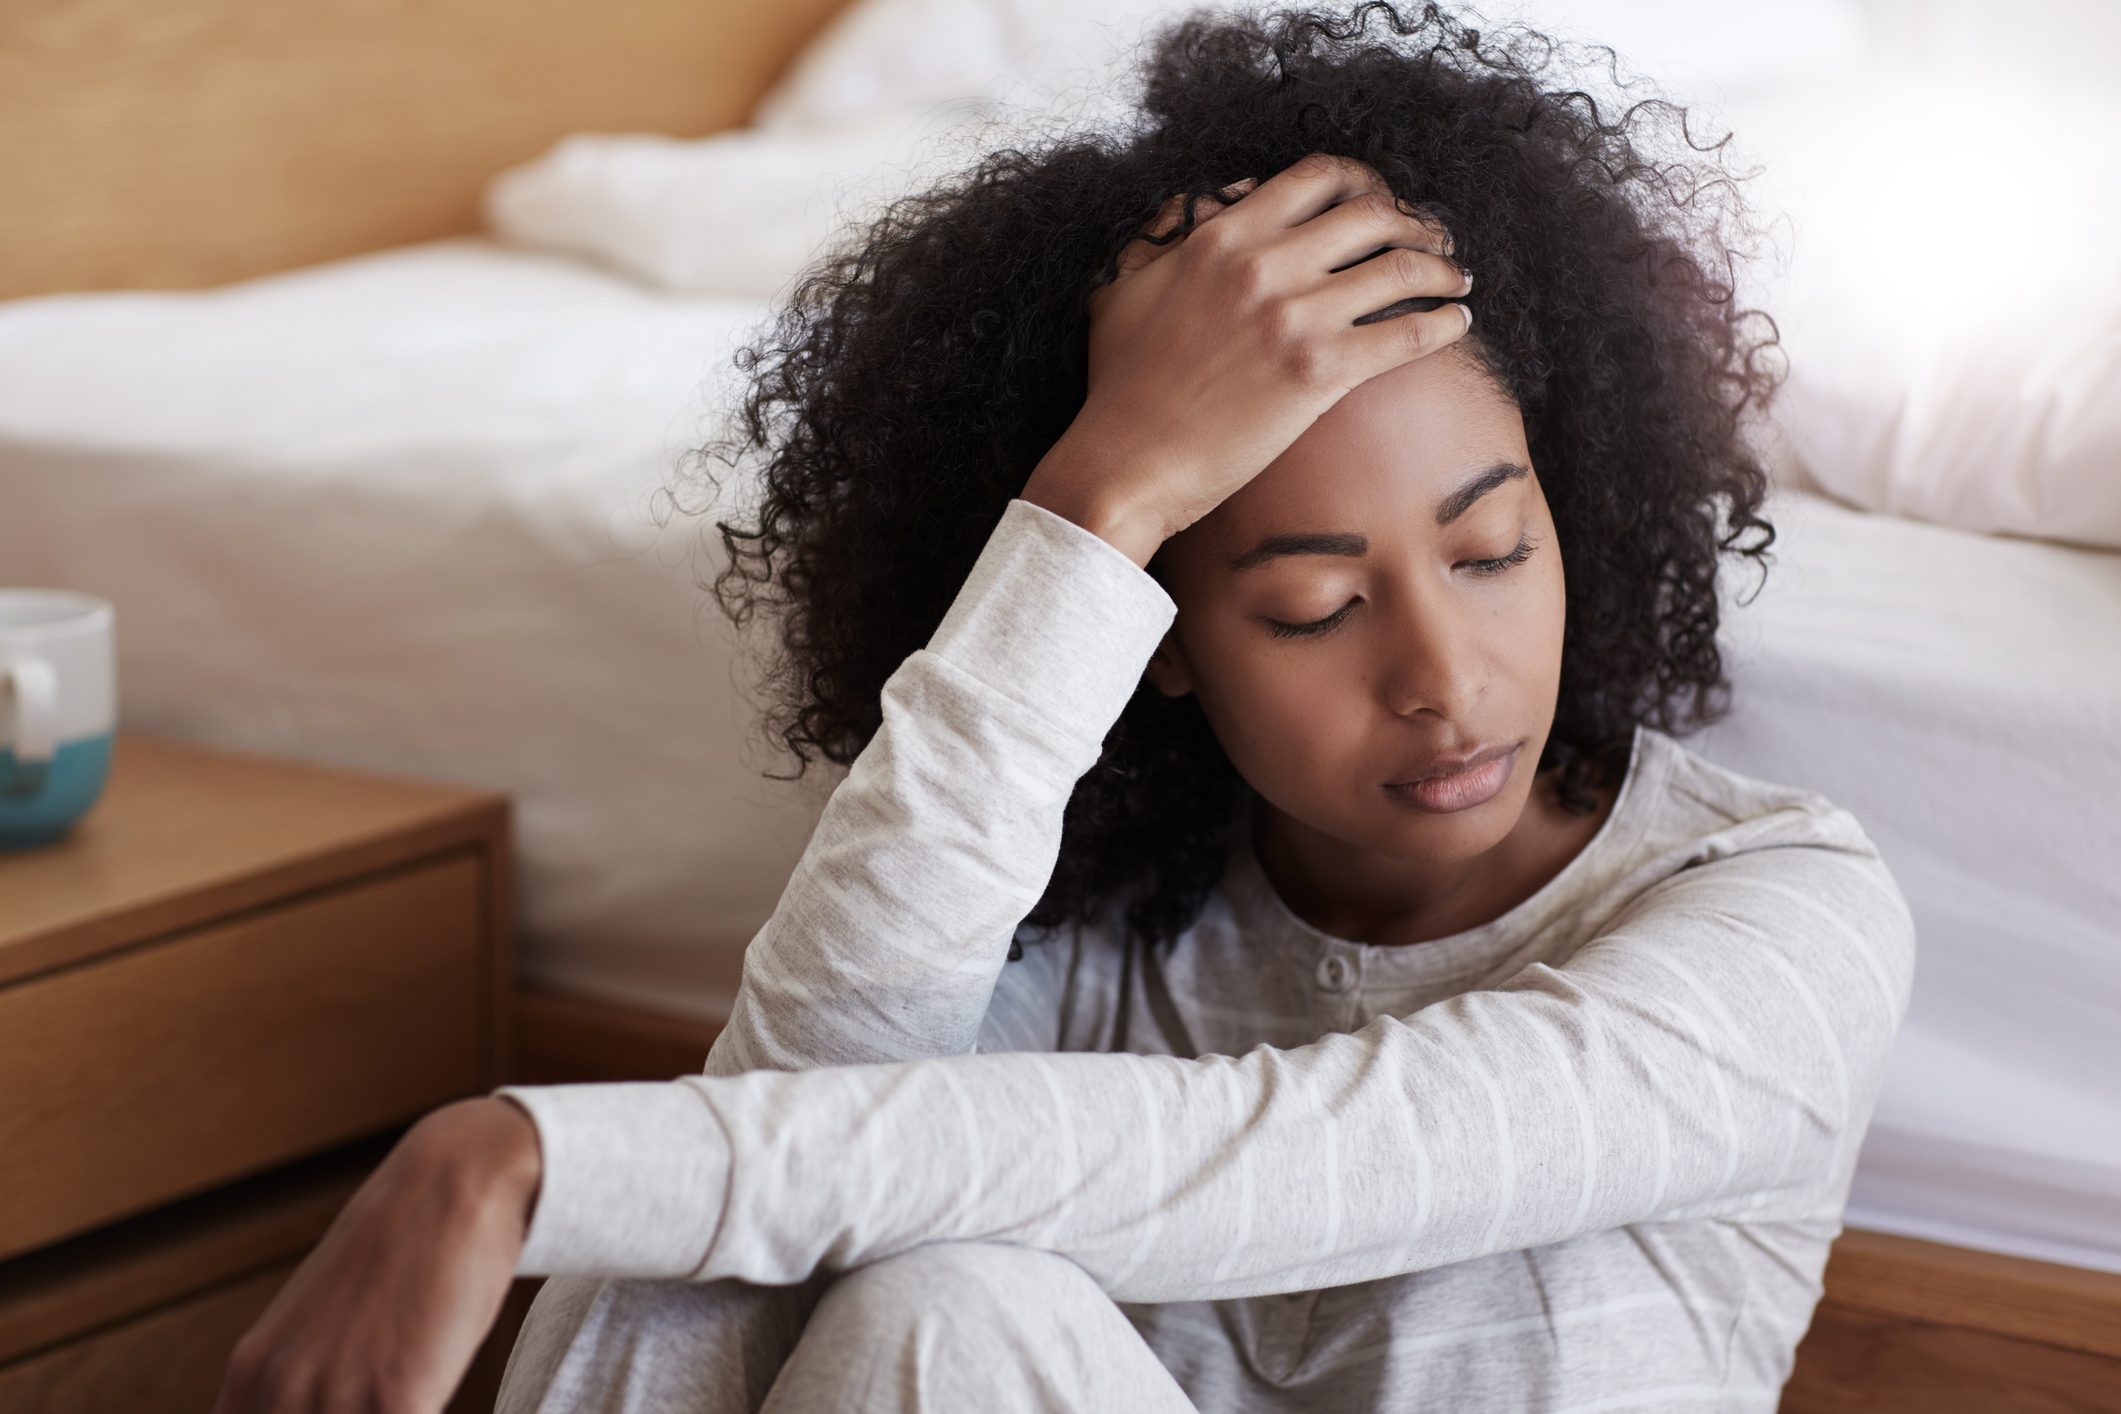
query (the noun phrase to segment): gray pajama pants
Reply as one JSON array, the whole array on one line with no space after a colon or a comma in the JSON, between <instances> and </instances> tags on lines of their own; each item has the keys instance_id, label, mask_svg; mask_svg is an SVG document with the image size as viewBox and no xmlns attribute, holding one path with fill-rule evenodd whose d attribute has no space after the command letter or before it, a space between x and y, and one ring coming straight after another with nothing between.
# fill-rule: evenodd
<instances>
[{"instance_id":1,"label":"gray pajama pants","mask_svg":"<svg viewBox=\"0 0 2121 1414\"><path fill-rule=\"evenodd\" d=\"M701 1283L554 1276L540 1289L508 1363L495 1414L818 1414L867 1411L1127 1411L1131 1414L1195 1414L1193 1405L1118 1307L1075 1262L1041 1250L985 1243L931 1243L841 1274L821 1274L796 1287L759 1286L732 1279Z\"/></svg>"}]
</instances>

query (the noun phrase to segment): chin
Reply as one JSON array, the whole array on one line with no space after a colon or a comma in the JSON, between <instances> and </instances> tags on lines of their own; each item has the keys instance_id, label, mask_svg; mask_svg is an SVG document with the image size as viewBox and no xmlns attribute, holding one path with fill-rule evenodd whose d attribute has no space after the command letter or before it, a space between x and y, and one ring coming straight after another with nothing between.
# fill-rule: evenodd
<instances>
[{"instance_id":1,"label":"chin","mask_svg":"<svg viewBox=\"0 0 2121 1414\"><path fill-rule=\"evenodd\" d=\"M1501 797L1487 807L1444 816L1413 816L1413 812L1385 803L1377 812L1356 820L1343 814L1323 819L1319 815L1291 816L1316 835L1332 841L1351 852L1412 865L1469 862L1487 853L1511 834L1520 812L1514 805L1504 809Z\"/></svg>"}]
</instances>

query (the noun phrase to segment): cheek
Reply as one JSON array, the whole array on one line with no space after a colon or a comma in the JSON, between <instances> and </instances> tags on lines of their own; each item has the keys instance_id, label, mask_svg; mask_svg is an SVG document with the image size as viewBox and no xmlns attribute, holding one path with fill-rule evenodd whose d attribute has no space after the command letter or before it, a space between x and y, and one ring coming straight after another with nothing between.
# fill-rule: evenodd
<instances>
[{"instance_id":1,"label":"cheek","mask_svg":"<svg viewBox=\"0 0 2121 1414\"><path fill-rule=\"evenodd\" d=\"M1558 675L1560 657L1564 640L1567 608L1565 578L1559 557L1551 555L1545 568L1539 593L1534 596L1538 609L1535 631L1543 650L1543 660L1553 675Z\"/></svg>"},{"instance_id":2,"label":"cheek","mask_svg":"<svg viewBox=\"0 0 2121 1414\"><path fill-rule=\"evenodd\" d=\"M1277 654L1222 661L1213 680L1202 684L1199 694L1201 707L1224 750L1246 780L1267 795L1286 800L1320 788L1337 777L1332 764L1360 745L1360 716L1340 685L1323 682L1319 675L1291 671L1291 662Z\"/></svg>"}]
</instances>

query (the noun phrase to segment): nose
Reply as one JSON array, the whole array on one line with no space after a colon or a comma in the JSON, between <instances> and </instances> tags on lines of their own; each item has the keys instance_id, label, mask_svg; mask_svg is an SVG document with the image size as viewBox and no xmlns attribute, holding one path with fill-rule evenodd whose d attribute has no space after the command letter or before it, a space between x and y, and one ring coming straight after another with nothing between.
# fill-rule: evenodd
<instances>
[{"instance_id":1,"label":"nose","mask_svg":"<svg viewBox=\"0 0 2121 1414\"><path fill-rule=\"evenodd\" d=\"M1469 721L1487 684L1491 628L1444 589L1433 585L1421 590L1403 582L1392 587L1378 671L1379 692L1387 709L1406 718L1428 712L1452 722Z\"/></svg>"}]
</instances>

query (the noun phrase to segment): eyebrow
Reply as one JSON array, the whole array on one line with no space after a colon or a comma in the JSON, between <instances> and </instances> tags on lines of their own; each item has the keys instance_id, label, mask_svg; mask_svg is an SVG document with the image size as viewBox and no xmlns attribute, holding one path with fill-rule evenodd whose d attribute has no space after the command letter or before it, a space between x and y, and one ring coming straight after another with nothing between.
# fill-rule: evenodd
<instances>
[{"instance_id":1,"label":"eyebrow","mask_svg":"<svg viewBox=\"0 0 2121 1414\"><path fill-rule=\"evenodd\" d=\"M1359 557L1367 553L1368 538L1360 533L1337 532L1295 532L1268 536L1252 548L1229 561L1231 570L1238 572L1254 568L1278 557L1307 554L1318 554ZM1529 469L1520 463L1502 460L1483 469L1445 497L1436 507L1435 522L1440 528L1452 524L1490 491L1510 481L1529 477Z\"/></svg>"}]
</instances>

